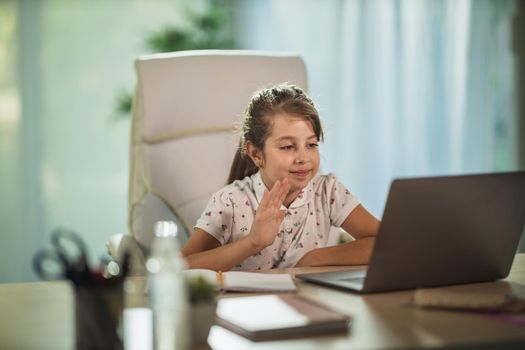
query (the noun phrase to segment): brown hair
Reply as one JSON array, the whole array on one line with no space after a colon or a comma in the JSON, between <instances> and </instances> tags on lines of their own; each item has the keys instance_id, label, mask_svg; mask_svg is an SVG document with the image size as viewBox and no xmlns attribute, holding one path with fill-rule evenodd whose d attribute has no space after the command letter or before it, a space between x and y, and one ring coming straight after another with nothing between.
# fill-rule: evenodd
<instances>
[{"instance_id":1,"label":"brown hair","mask_svg":"<svg viewBox=\"0 0 525 350\"><path fill-rule=\"evenodd\" d=\"M294 85L284 83L269 88L258 91L252 98L247 108L244 119L240 127L240 139L239 146L233 160L228 179L228 184L252 175L258 171L257 167L246 153L246 143L249 141L258 149L262 151L266 140L271 132L271 117L277 114L282 113L292 114L301 117L310 122L319 141L323 140L323 132L318 112L313 101L310 98L302 89Z\"/></svg>"}]
</instances>

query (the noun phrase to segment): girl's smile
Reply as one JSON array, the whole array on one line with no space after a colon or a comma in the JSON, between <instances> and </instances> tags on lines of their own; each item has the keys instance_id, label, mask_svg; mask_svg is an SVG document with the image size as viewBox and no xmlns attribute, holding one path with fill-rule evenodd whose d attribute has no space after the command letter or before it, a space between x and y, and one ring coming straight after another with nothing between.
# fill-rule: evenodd
<instances>
[{"instance_id":1,"label":"girl's smile","mask_svg":"<svg viewBox=\"0 0 525 350\"><path fill-rule=\"evenodd\" d=\"M309 176L311 172L311 170L307 170L305 171L290 171L290 173L294 176L301 178L303 178Z\"/></svg>"}]
</instances>

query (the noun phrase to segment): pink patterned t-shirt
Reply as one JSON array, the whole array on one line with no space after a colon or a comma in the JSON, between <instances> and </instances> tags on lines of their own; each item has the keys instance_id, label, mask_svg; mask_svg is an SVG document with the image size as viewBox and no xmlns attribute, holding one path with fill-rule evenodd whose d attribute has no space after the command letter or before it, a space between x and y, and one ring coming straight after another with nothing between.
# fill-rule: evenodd
<instances>
[{"instance_id":1,"label":"pink patterned t-shirt","mask_svg":"<svg viewBox=\"0 0 525 350\"><path fill-rule=\"evenodd\" d=\"M329 230L331 226L340 227L346 218L359 203L358 199L347 190L334 174L321 175L317 174L287 208L282 205L281 209L286 210L286 214L277 236L273 243L258 253L246 259L236 266L234 270L249 270L293 267L304 254L313 249L327 246ZM261 179L260 171L255 174L234 182L215 193L210 200L204 212L198 220L195 227L205 231L214 237L223 245L233 242L249 234L255 214L266 188Z\"/></svg>"}]
</instances>

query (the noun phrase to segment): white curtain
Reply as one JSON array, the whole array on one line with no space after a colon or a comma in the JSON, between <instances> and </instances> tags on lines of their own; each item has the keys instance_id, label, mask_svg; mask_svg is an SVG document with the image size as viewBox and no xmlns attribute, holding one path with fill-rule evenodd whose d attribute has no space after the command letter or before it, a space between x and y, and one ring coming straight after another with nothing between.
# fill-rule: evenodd
<instances>
[{"instance_id":1,"label":"white curtain","mask_svg":"<svg viewBox=\"0 0 525 350\"><path fill-rule=\"evenodd\" d=\"M391 178L400 177L512 170L517 166L516 154L515 113L511 27L514 5L513 1L479 0L422 1L418 0L304 1L277 0L264 2L252 1L239 3L238 38L242 48L295 51L304 57L309 71L310 93L319 104L326 131L326 139L322 149L322 168L324 172L335 172L375 215L381 216Z\"/></svg>"}]
</instances>

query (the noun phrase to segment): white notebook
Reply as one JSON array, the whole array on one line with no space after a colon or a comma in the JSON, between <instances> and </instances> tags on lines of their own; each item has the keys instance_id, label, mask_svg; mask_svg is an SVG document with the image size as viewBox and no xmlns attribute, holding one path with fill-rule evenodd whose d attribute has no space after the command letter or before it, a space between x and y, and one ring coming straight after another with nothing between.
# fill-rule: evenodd
<instances>
[{"instance_id":1,"label":"white notebook","mask_svg":"<svg viewBox=\"0 0 525 350\"><path fill-rule=\"evenodd\" d=\"M199 276L202 277L222 291L249 292L292 292L297 290L292 278L289 274L272 274L251 272L239 271L217 272L212 270L204 269L190 269L184 271L185 275L190 278Z\"/></svg>"},{"instance_id":2,"label":"white notebook","mask_svg":"<svg viewBox=\"0 0 525 350\"><path fill-rule=\"evenodd\" d=\"M325 333L347 333L349 328L350 317L332 310L323 305L295 294L281 294L279 295L265 295L225 298L219 299L217 310L217 324L254 341L260 341L293 338L303 338Z\"/></svg>"}]
</instances>

